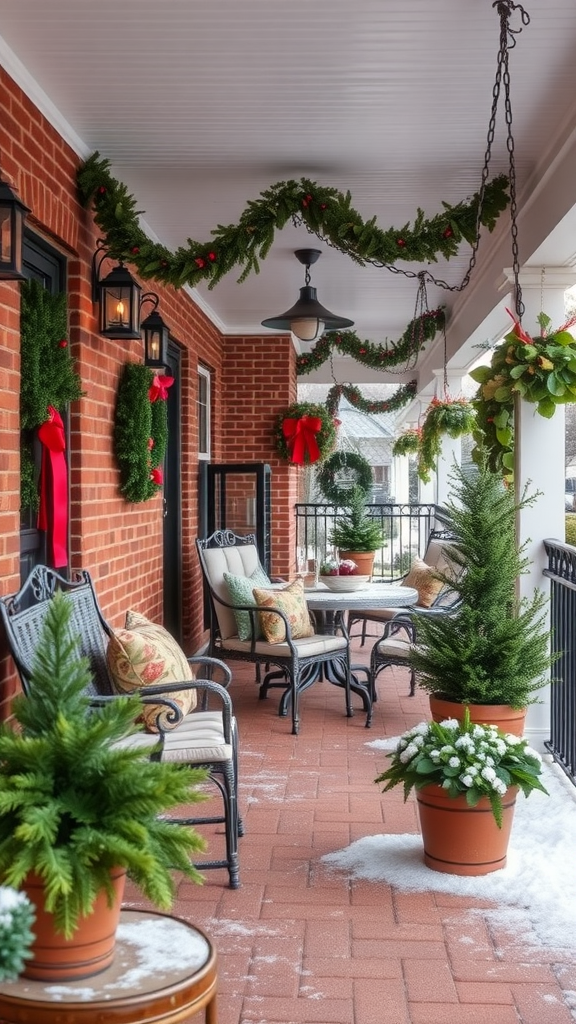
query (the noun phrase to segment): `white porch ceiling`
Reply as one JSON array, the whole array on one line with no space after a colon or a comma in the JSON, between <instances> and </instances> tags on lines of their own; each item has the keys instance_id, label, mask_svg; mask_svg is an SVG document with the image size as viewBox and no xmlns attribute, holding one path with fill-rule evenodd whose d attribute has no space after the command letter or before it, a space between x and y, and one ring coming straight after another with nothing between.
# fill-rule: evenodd
<instances>
[{"instance_id":1,"label":"white porch ceiling","mask_svg":"<svg viewBox=\"0 0 576 1024\"><path fill-rule=\"evenodd\" d=\"M352 193L353 204L366 219L375 215L381 228L406 224L421 206L429 217L441 210L441 201L458 202L479 189L499 40L499 19L491 0L212 0L49 0L2 0L0 11L0 61L67 136L82 157L97 149L112 162L112 173L131 189L151 231L172 249L192 238L206 241L218 223L236 223L247 201L274 182L304 176ZM575 263L574 207L576 203L576 5L573 0L525 0L530 20L510 54L514 138L519 191L521 259L527 261L555 228L554 245L544 250L549 261L566 266ZM398 338L415 312L416 284L384 269L356 267L348 258L290 224L278 235L260 274L239 285L233 272L212 291L199 287L197 298L224 333L266 334L259 321L292 305L303 282L303 269L291 253L309 244L324 251L311 276L321 302L338 314L352 318L359 336L377 342ZM445 304L455 326L448 329L451 350L492 311L499 298L497 286L503 265L510 265L509 217L505 213L495 236L484 236L480 251L481 272L461 297L428 285L429 307ZM491 174L508 171L502 95ZM458 259L429 268L450 282L458 283L467 265L469 251L465 246Z\"/></svg>"}]
</instances>

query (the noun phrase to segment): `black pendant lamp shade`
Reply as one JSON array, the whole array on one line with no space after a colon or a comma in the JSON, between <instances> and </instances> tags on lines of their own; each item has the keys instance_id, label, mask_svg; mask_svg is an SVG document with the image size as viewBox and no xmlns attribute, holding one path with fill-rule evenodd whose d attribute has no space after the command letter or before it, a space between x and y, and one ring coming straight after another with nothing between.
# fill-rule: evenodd
<instances>
[{"instance_id":1,"label":"black pendant lamp shade","mask_svg":"<svg viewBox=\"0 0 576 1024\"><path fill-rule=\"evenodd\" d=\"M23 228L26 214L30 212L29 208L25 206L13 190L6 182L0 180L0 280L24 280L25 276L22 271L23 267Z\"/></svg>"},{"instance_id":2,"label":"black pendant lamp shade","mask_svg":"<svg viewBox=\"0 0 576 1024\"><path fill-rule=\"evenodd\" d=\"M265 319L261 325L273 330L291 332L303 341L315 341L322 335L325 330L338 330L353 327L353 321L346 318L335 315L319 303L316 296L316 288L310 286L310 266L317 261L321 254L321 250L309 249L300 249L295 251L295 256L306 268L305 284L300 290L300 298L289 310L277 316Z\"/></svg>"}]
</instances>

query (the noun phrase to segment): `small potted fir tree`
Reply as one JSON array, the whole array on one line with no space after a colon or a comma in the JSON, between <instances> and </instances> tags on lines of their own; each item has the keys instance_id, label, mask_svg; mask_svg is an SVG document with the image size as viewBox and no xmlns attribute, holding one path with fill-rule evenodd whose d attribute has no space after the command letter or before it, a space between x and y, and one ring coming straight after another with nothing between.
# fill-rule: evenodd
<instances>
[{"instance_id":1,"label":"small potted fir tree","mask_svg":"<svg viewBox=\"0 0 576 1024\"><path fill-rule=\"evenodd\" d=\"M340 559L356 562L358 575L372 576L375 553L384 544L384 533L379 523L369 514L366 503L366 491L357 485L350 490L349 501L343 512L337 517L328 541L338 549Z\"/></svg>"},{"instance_id":2,"label":"small potted fir tree","mask_svg":"<svg viewBox=\"0 0 576 1024\"><path fill-rule=\"evenodd\" d=\"M448 614L425 617L415 613L416 639L410 658L420 686L430 694L432 715L437 720L462 717L464 707L482 706L471 715L476 721L497 723L508 732L515 731L522 735L526 706L537 701L538 690L545 684L550 666L549 635L544 616L545 597L536 590L531 598L520 600L516 592L518 577L527 571L527 560L523 549L516 542L516 516L519 509L533 502L536 496L524 495L517 501L513 492L483 462L469 471L454 465L451 496L443 511L443 521L453 540L445 551L460 572L436 575L457 592L459 599L456 610Z\"/></svg>"},{"instance_id":3,"label":"small potted fir tree","mask_svg":"<svg viewBox=\"0 0 576 1024\"><path fill-rule=\"evenodd\" d=\"M169 910L175 894L174 869L197 882L201 879L190 858L205 845L196 831L161 816L168 810L202 799L196 785L207 777L204 770L151 760L130 738L139 730L134 724L142 708L139 697L119 697L92 708L85 691L90 677L87 660L78 656L76 640L69 635L70 604L57 592L51 603L31 682L30 696L17 696L13 702L14 723L0 723L0 882L26 892L35 906L35 943L24 973L27 977L55 981L88 976L106 968L113 960L114 941L125 877L131 878L154 905ZM100 924L100 915L109 911L111 918Z\"/></svg>"}]
</instances>

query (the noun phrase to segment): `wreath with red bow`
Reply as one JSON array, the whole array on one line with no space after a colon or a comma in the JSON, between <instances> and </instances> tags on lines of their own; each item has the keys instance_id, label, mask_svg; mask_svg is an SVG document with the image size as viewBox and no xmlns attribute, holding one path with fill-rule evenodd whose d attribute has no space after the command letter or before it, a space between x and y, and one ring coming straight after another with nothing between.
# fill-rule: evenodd
<instances>
[{"instance_id":1,"label":"wreath with red bow","mask_svg":"<svg viewBox=\"0 0 576 1024\"><path fill-rule=\"evenodd\" d=\"M169 387L173 384L173 377L155 375L149 367L140 364L130 363L124 366L118 388L115 413L114 436L114 453L120 469L120 490L127 501L136 503L148 500L161 489L163 482L163 463L167 445L168 434L166 401Z\"/></svg>"},{"instance_id":2,"label":"wreath with red bow","mask_svg":"<svg viewBox=\"0 0 576 1024\"><path fill-rule=\"evenodd\" d=\"M333 450L336 443L336 426L333 415L321 404L305 403L294 403L278 416L275 424L274 433L277 451L283 459L298 465L310 464L326 459Z\"/></svg>"}]
</instances>

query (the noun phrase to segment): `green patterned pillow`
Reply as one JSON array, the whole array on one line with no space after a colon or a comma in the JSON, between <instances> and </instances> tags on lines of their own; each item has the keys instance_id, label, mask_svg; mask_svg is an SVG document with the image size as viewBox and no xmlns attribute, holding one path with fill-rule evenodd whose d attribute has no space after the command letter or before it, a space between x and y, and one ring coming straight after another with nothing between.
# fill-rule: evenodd
<instances>
[{"instance_id":1,"label":"green patterned pillow","mask_svg":"<svg viewBox=\"0 0 576 1024\"><path fill-rule=\"evenodd\" d=\"M270 586L271 582L264 570L259 565L250 576L239 576L224 572L223 577L229 591L230 600L233 605L250 606L256 607L256 602L253 595L253 588ZM240 640L252 640L252 630L251 617L249 611L234 611L238 630L238 636ZM254 616L256 639L260 639L262 635L258 616Z\"/></svg>"}]
</instances>

